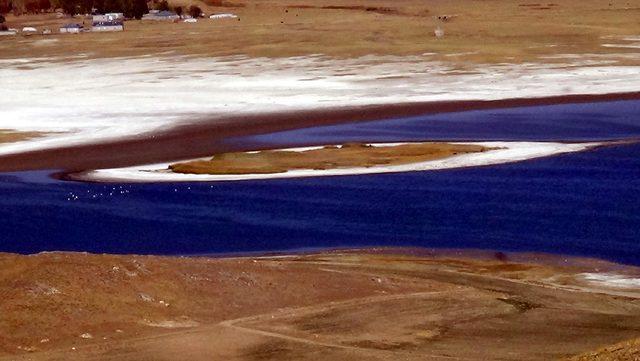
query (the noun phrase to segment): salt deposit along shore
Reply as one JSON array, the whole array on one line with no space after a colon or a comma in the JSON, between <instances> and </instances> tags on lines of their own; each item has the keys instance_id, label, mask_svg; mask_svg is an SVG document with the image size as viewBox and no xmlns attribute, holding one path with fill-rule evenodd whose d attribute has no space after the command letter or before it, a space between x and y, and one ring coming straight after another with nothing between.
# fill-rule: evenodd
<instances>
[{"instance_id":1,"label":"salt deposit along shore","mask_svg":"<svg viewBox=\"0 0 640 361\"><path fill-rule=\"evenodd\" d=\"M282 173L260 174L224 175L192 174L174 173L168 169L169 163L157 164L111 169L102 169L70 174L66 177L75 180L102 182L208 182L292 178L389 173L436 170L489 165L514 162L530 159L586 150L607 143L595 143L519 142L466 142L452 144L461 144L476 145L488 148L495 148L482 152L470 153L417 163L367 167L342 168L315 170L317 169L302 169L292 170ZM311 149L307 147L286 149L292 151L299 151ZM397 144L381 143L373 146L388 146Z\"/></svg>"},{"instance_id":2,"label":"salt deposit along shore","mask_svg":"<svg viewBox=\"0 0 640 361\"><path fill-rule=\"evenodd\" d=\"M374 105L402 107L411 105L458 101L487 101L592 94L631 93L640 91L640 67L614 65L633 54L609 54L606 58L584 55L577 57L559 55L552 63L472 65L465 69L433 59L430 54L418 56L367 56L350 59L336 59L318 55L276 59L243 57L197 58L176 56L100 59L71 59L61 62L56 59L22 59L0 60L0 79L4 80L0 92L0 129L24 132L41 132L44 137L0 145L0 156L79 145L116 141L124 138L152 136L188 125L236 125L245 129L244 118L260 126L262 114L310 111L329 112L337 108L370 106ZM437 108L430 112L461 110L455 107ZM304 120L286 122L287 127L292 128ZM346 121L356 116L351 115L335 121ZM368 116L375 118L377 111ZM323 118L333 118L330 113Z\"/></svg>"}]
</instances>

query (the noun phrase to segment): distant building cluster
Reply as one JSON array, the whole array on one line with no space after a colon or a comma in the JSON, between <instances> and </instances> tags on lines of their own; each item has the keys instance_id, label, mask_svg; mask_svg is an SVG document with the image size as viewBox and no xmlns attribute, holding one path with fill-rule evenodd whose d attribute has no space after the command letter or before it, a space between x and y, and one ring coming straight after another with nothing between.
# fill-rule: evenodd
<instances>
[{"instance_id":1,"label":"distant building cluster","mask_svg":"<svg viewBox=\"0 0 640 361\"><path fill-rule=\"evenodd\" d=\"M59 33L64 34L79 34L85 32L105 32L124 31L124 24L125 18L123 13L105 13L107 14L93 15L90 29L83 24L77 23L69 23L64 25L59 28ZM142 20L167 21L176 22L183 18L185 23L197 23L196 17L189 15L179 15L173 11L165 10L150 10L147 14L143 15ZM44 28L40 31L34 27L26 26L20 31L17 29L8 29L0 31L0 36L7 35L16 35L19 33L23 35L33 35L37 34L48 35L53 33L50 29ZM238 15L231 13L217 13L209 16L210 19L239 19ZM201 12L199 16L205 16Z\"/></svg>"},{"instance_id":2,"label":"distant building cluster","mask_svg":"<svg viewBox=\"0 0 640 361\"><path fill-rule=\"evenodd\" d=\"M102 32L111 31L124 31L124 15L121 13L109 13L102 15L94 15L92 22L92 31Z\"/></svg>"}]
</instances>

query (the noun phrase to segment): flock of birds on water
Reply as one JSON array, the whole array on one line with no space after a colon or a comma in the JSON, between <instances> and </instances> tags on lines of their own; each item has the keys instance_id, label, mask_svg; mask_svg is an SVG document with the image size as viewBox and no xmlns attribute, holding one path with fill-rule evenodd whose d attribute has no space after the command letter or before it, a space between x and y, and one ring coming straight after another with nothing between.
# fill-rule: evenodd
<instances>
[{"instance_id":1,"label":"flock of birds on water","mask_svg":"<svg viewBox=\"0 0 640 361\"><path fill-rule=\"evenodd\" d=\"M132 185L120 185L118 186L104 186L98 191L89 189L85 192L71 191L67 193L66 198L67 201L77 201L82 199L86 199L90 200L123 195L131 194L132 189ZM169 192L177 193L182 190L190 191L192 188L191 186L188 186L179 188L175 187ZM211 184L208 189L212 189L215 187Z\"/></svg>"}]
</instances>

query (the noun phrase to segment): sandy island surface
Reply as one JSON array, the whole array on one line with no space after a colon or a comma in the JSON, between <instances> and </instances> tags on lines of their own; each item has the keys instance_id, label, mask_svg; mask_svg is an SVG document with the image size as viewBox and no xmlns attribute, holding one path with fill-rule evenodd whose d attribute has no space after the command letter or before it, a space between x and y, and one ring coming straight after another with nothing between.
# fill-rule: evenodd
<instances>
[{"instance_id":1,"label":"sandy island surface","mask_svg":"<svg viewBox=\"0 0 640 361\"><path fill-rule=\"evenodd\" d=\"M121 168L103 169L64 174L64 178L75 180L98 182L184 182L205 181L203 182L287 178L390 173L447 169L500 164L587 150L599 146L619 144L619 142L581 143L532 142L468 142L464 143L446 143L447 152L438 154L435 158L433 154L393 159L383 159L377 164L369 164L366 158L361 157L343 165L321 166L312 162L305 164L304 159L298 159L303 162L287 169L270 165L254 173L254 167L264 167L266 164L256 164L256 152L247 152L241 157L252 161L244 165L249 167L243 170L226 168L222 174L209 171L211 166L221 163L226 167L239 163L228 159L218 162L207 159L190 161L178 164L186 164L186 170L192 170L188 164L206 164L204 171L198 172L176 172L171 169L175 164L165 163ZM441 147L443 143L422 142L424 143L373 143L374 147L386 148L385 153L391 154L397 151L397 147L402 145L428 149L434 147ZM303 153L312 150L324 150L320 147L288 148L287 153ZM467 151L456 151L458 146ZM360 152L356 149L356 153L346 150L358 156Z\"/></svg>"},{"instance_id":2,"label":"sandy island surface","mask_svg":"<svg viewBox=\"0 0 640 361\"><path fill-rule=\"evenodd\" d=\"M169 169L174 173L222 175L229 174L270 174L283 173L294 170L326 170L340 168L353 168L403 165L417 163L450 157L455 155L482 152L492 149L479 145L469 144L435 143L424 143L378 144L352 143L288 150L269 150L261 151L218 154L209 159L180 162L169 165Z\"/></svg>"},{"instance_id":3,"label":"sandy island surface","mask_svg":"<svg viewBox=\"0 0 640 361\"><path fill-rule=\"evenodd\" d=\"M390 249L372 249L295 255L251 256L236 258L128 256L57 252L31 255L0 254L0 360L8 360L316 360L446 360L547 360L568 357L640 336L640 269L596 260L528 254ZM627 280L627 284L601 281L606 278ZM637 350L637 343L630 342L626 350ZM600 275L601 282L592 281L593 274Z\"/></svg>"}]
</instances>

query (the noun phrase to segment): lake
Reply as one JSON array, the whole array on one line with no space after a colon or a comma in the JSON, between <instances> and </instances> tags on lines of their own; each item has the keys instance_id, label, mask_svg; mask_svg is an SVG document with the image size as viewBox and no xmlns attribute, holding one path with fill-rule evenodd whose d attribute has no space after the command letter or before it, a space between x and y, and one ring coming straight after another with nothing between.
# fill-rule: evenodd
<instances>
[{"instance_id":1,"label":"lake","mask_svg":"<svg viewBox=\"0 0 640 361\"><path fill-rule=\"evenodd\" d=\"M0 251L26 253L54 250L154 254L191 254L278 251L312 248L375 246L409 246L486 249L512 251L535 251L595 257L640 265L640 144L632 144L496 166L428 172L216 183L170 184L99 184L68 182L51 179L46 171L0 174ZM640 101L533 107L443 114L412 118L313 128L235 140L286 146L350 141L465 140L594 140L640 137Z\"/></svg>"}]
</instances>

